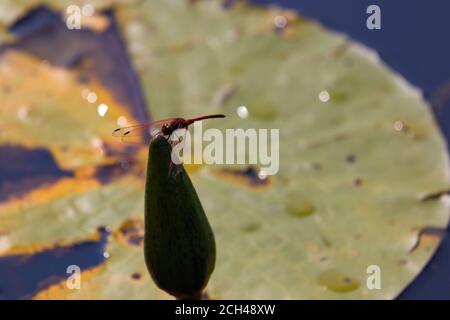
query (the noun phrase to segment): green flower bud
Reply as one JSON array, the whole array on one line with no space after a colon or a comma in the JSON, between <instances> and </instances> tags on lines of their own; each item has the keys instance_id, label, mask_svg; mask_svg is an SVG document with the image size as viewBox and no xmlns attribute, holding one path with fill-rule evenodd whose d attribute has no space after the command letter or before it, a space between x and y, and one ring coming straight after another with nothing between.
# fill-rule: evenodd
<instances>
[{"instance_id":1,"label":"green flower bud","mask_svg":"<svg viewBox=\"0 0 450 320\"><path fill-rule=\"evenodd\" d=\"M180 299L198 298L207 284L215 265L215 242L213 233L197 194L184 168L177 168L177 175L173 171L175 165L171 162L171 146L164 137L157 137L150 143L145 196L145 234L144 249L146 265L153 279L159 288Z\"/></svg>"}]
</instances>

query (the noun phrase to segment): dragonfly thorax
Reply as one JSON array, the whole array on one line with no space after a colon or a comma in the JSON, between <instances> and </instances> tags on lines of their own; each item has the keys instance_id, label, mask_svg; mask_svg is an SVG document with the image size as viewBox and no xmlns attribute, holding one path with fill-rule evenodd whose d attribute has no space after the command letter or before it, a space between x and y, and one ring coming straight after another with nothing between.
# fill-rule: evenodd
<instances>
[{"instance_id":1,"label":"dragonfly thorax","mask_svg":"<svg viewBox=\"0 0 450 320\"><path fill-rule=\"evenodd\" d=\"M178 129L180 129L187 128L188 124L188 123L185 119L181 118L176 118L178 119L175 119L170 122L166 123L161 127L161 131L163 135L170 135L175 131Z\"/></svg>"}]
</instances>

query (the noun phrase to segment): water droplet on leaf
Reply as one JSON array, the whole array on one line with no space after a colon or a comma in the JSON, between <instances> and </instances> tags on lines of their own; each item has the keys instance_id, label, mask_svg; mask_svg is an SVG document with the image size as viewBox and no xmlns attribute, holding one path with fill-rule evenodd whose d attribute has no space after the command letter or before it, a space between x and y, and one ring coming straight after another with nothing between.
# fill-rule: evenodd
<instances>
[{"instance_id":1,"label":"water droplet on leaf","mask_svg":"<svg viewBox=\"0 0 450 320\"><path fill-rule=\"evenodd\" d=\"M288 199L287 208L288 213L294 216L303 218L312 215L315 211L316 209L314 205L310 202L306 200L297 199L293 197L289 201Z\"/></svg>"},{"instance_id":2,"label":"water droplet on leaf","mask_svg":"<svg viewBox=\"0 0 450 320\"><path fill-rule=\"evenodd\" d=\"M349 292L357 289L360 285L359 281L358 281L339 271L335 269L329 269L320 273L318 280L319 284L325 287L326 289L331 291L344 293L345 292Z\"/></svg>"}]
</instances>

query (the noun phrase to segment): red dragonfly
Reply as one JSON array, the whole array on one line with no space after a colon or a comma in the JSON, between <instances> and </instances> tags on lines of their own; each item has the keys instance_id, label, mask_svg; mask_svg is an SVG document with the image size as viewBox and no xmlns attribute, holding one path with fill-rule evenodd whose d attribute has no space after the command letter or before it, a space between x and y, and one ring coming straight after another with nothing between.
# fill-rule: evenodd
<instances>
[{"instance_id":1,"label":"red dragonfly","mask_svg":"<svg viewBox=\"0 0 450 320\"><path fill-rule=\"evenodd\" d=\"M153 122L145 124L141 124L124 127L113 130L113 136L122 138L124 140L128 138L138 137L148 137L152 138L159 135L170 136L175 133L176 130L183 129L187 129L189 125L197 121L214 118L223 118L226 116L222 114L214 114L193 118L188 119L180 118L171 118Z\"/></svg>"}]
</instances>

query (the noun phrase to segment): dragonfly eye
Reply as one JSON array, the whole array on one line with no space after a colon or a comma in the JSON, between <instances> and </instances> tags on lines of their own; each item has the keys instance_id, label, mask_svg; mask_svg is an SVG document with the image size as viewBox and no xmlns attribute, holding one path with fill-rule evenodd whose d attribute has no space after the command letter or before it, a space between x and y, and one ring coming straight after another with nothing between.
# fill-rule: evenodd
<instances>
[{"instance_id":1,"label":"dragonfly eye","mask_svg":"<svg viewBox=\"0 0 450 320\"><path fill-rule=\"evenodd\" d=\"M166 135L169 134L169 130L170 128L169 124L165 123L166 124L162 125L161 130L162 134Z\"/></svg>"}]
</instances>

